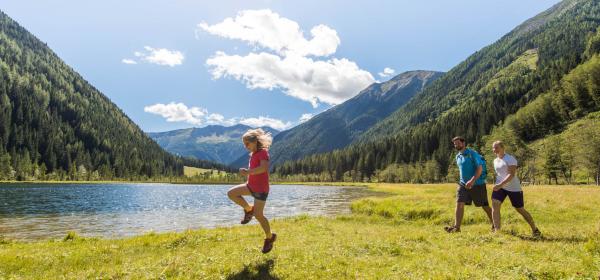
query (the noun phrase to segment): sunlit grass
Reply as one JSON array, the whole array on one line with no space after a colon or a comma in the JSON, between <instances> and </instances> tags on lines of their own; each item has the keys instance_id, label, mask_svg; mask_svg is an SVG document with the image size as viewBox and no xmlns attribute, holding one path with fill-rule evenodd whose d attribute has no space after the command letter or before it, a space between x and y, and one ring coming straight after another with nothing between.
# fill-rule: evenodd
<instances>
[{"instance_id":1,"label":"sunlit grass","mask_svg":"<svg viewBox=\"0 0 600 280\"><path fill-rule=\"evenodd\" d=\"M600 211L596 210L600 199L600 188L567 186L538 186L525 188L526 208L530 211L545 236L540 239L532 239L527 225L506 201L503 207L503 233L490 233L490 227L482 211L473 207L467 207L462 233L446 234L441 227L453 219L454 185L422 185L370 184L372 189L394 193L387 197L361 199L351 204L353 214L331 218L302 216L272 221L272 227L279 237L272 252L266 256L260 253L263 235L257 225L186 231L182 233L149 234L132 238L113 240L83 238L73 233L58 241L20 242L0 240L0 279L80 279L91 278L120 279L405 279L423 278L502 279L545 279L578 278L598 279L600 271Z\"/></svg>"},{"instance_id":2,"label":"sunlit grass","mask_svg":"<svg viewBox=\"0 0 600 280\"><path fill-rule=\"evenodd\" d=\"M188 176L189 177L201 175L208 173L212 173L214 171L210 169L198 168L194 167L184 166L184 176Z\"/></svg>"}]
</instances>

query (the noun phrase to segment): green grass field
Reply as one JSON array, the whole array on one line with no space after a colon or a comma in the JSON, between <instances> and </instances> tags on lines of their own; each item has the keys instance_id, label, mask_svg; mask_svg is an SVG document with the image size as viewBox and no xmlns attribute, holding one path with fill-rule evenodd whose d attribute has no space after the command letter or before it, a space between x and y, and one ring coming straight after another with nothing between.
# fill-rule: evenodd
<instances>
[{"instance_id":1,"label":"green grass field","mask_svg":"<svg viewBox=\"0 0 600 280\"><path fill-rule=\"evenodd\" d=\"M212 171L211 169L207 169L199 168L194 167L184 166L184 176L190 177L195 176L201 175L207 173L211 173Z\"/></svg>"},{"instance_id":2,"label":"green grass field","mask_svg":"<svg viewBox=\"0 0 600 280\"><path fill-rule=\"evenodd\" d=\"M266 256L260 253L263 235L258 225L187 231L183 233L151 234L126 239L110 240L73 237L61 241L22 242L0 241L0 279L271 279L415 279L423 278L446 279L597 279L600 275L600 213L598 206L600 199L600 188L571 186L543 186L527 187L525 191L526 208L530 211L545 236L539 240L531 238L529 228L506 201L503 211L503 233L492 233L482 210L467 206L462 233L446 234L441 227L452 222L454 203L454 185L421 185L371 184L370 188L394 194L386 197L363 199L352 203L352 214L333 218L303 216L272 221L272 227L279 237L272 252Z\"/></svg>"}]
</instances>

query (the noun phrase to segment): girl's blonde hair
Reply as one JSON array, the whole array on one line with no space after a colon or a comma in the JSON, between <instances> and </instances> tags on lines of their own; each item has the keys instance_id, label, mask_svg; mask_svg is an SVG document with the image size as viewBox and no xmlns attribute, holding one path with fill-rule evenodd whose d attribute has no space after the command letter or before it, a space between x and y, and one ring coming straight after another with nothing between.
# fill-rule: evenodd
<instances>
[{"instance_id":1,"label":"girl's blonde hair","mask_svg":"<svg viewBox=\"0 0 600 280\"><path fill-rule=\"evenodd\" d=\"M246 132L242 137L243 141L252 142L257 142L257 149L267 149L271 146L272 142L272 138L271 133L267 132L260 128L256 128L258 129L251 129Z\"/></svg>"}]
</instances>

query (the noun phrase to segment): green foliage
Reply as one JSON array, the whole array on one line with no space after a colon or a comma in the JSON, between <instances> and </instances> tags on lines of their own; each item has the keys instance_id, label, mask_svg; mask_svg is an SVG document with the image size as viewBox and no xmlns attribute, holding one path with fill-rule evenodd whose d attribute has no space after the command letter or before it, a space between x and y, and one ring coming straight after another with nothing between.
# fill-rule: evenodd
<instances>
[{"instance_id":1,"label":"green foliage","mask_svg":"<svg viewBox=\"0 0 600 280\"><path fill-rule=\"evenodd\" d=\"M327 152L345 147L358 138L363 133L379 121L385 118L407 102L424 88L440 77L444 73L431 71L409 71L398 75L388 81L381 83L374 83L363 90L351 99L328 110L299 125L276 136L271 151L271 162L274 166L287 160L296 160L311 154Z\"/></svg>"},{"instance_id":2,"label":"green foliage","mask_svg":"<svg viewBox=\"0 0 600 280\"><path fill-rule=\"evenodd\" d=\"M556 183L565 183L569 182L578 183L593 183L600 184L599 180L600 176L600 133L600 112L595 112L571 124L562 132L536 141L529 145L533 154L524 164L531 167L532 170L525 176L521 177L528 181L534 182L538 182L542 181L542 176L549 184L551 179Z\"/></svg>"},{"instance_id":3,"label":"green foliage","mask_svg":"<svg viewBox=\"0 0 600 280\"><path fill-rule=\"evenodd\" d=\"M384 169L380 171L376 171L375 178L380 182L387 182L398 183L402 182L415 183L432 183L445 181L445 179L440 172L441 168L436 160L429 160L428 161L411 164L393 164L389 165Z\"/></svg>"},{"instance_id":4,"label":"green foliage","mask_svg":"<svg viewBox=\"0 0 600 280\"><path fill-rule=\"evenodd\" d=\"M390 117L373 128L364 138L370 138L396 135L406 129L418 124L432 122L458 105L476 111L471 115L456 115L453 121L463 121L461 132L450 130L450 134L463 134L472 142L485 134L492 127L484 125L490 122L494 123L508 115L550 88L551 84L581 62L580 57L584 50L588 34L598 27L597 19L600 15L600 5L595 1L565 1L559 4L549 13L544 13L537 17L543 24L532 20L517 28L493 44L477 52L455 67ZM485 90L489 83L495 84L494 80L513 63L523 56L522 61L529 61L525 58L531 54L533 50L537 50L537 67L530 67L528 63L514 71L515 75L490 91ZM473 123L474 115L486 121L470 130L468 124ZM494 102L494 106L486 108L488 102Z\"/></svg>"},{"instance_id":5,"label":"green foliage","mask_svg":"<svg viewBox=\"0 0 600 280\"><path fill-rule=\"evenodd\" d=\"M237 183L242 182L246 180L246 178L239 175L239 173L227 172L219 170L213 169L206 169L184 166L184 176L186 176L177 182L182 182L199 183Z\"/></svg>"},{"instance_id":6,"label":"green foliage","mask_svg":"<svg viewBox=\"0 0 600 280\"><path fill-rule=\"evenodd\" d=\"M588 41L584 55L586 58L590 58L595 55L600 53L600 27L597 32L591 36L591 37Z\"/></svg>"},{"instance_id":7,"label":"green foliage","mask_svg":"<svg viewBox=\"0 0 600 280\"><path fill-rule=\"evenodd\" d=\"M600 110L600 61L597 56L585 57L584 52L593 49L590 45L600 24L600 2L588 0L575 1L564 1L547 11L521 25L495 43L475 53L425 89L397 111L365 133L360 141L346 148L328 153L312 155L296 161L285 162L275 167L275 171L282 176L330 173L335 180L341 180L347 172L361 174L352 179L376 181L375 174L384 174L383 180L398 180L385 170L406 164L410 165L435 160L439 169L439 178L448 179L455 174L448 169L453 167L453 149L450 140L453 136L462 135L477 150L488 154L490 138L485 135L496 135L493 140L506 140L513 145L520 161L536 157L527 150L525 144L562 131L571 123L593 112ZM539 173L537 162L519 171L525 173ZM569 177L573 171L568 167L559 171ZM494 128L502 126L502 130L494 133ZM411 177L405 182L416 181Z\"/></svg>"},{"instance_id":8,"label":"green foliage","mask_svg":"<svg viewBox=\"0 0 600 280\"><path fill-rule=\"evenodd\" d=\"M561 176L568 184L574 172L573 168L580 169L588 169L593 178L598 182L598 167L600 160L594 151L598 151L597 140L600 136L600 123L595 112L600 110L600 56L595 55L566 75L554 89L542 95L533 102L525 106L516 113L507 118L502 130L511 132L519 142L530 141L545 138L549 139L541 144L531 144L538 147L539 152L523 154L522 162L532 160L526 165L534 169L537 161L544 163L540 166L548 180L554 180L557 184ZM573 122L578 123L570 132L568 128ZM585 166L573 164L576 162L586 162ZM551 135L561 132L562 136L555 137ZM530 176L536 176L534 171ZM581 125L580 129L574 128Z\"/></svg>"},{"instance_id":9,"label":"green foliage","mask_svg":"<svg viewBox=\"0 0 600 280\"><path fill-rule=\"evenodd\" d=\"M566 125L590 113L600 109L600 56L596 55L586 62L576 68L562 79L559 85L520 110L513 116L509 117L506 122L510 129L514 130L520 138L526 141L530 141L541 138L549 134L562 131Z\"/></svg>"},{"instance_id":10,"label":"green foliage","mask_svg":"<svg viewBox=\"0 0 600 280\"><path fill-rule=\"evenodd\" d=\"M558 185L558 180L559 174L562 174L565 178L570 179L570 176L567 175L567 170L569 169L568 162L563 161L563 157L564 153L562 153L560 140L557 138L553 138L544 149L545 151L545 160L544 169L549 182L550 182L553 178Z\"/></svg>"},{"instance_id":11,"label":"green foliage","mask_svg":"<svg viewBox=\"0 0 600 280\"><path fill-rule=\"evenodd\" d=\"M66 64L44 44L0 11L0 180L97 180L130 179L141 180L153 177L170 177L183 175L183 164L192 166L225 169L225 166L204 161L188 160L168 154L153 141L113 103Z\"/></svg>"}]
</instances>

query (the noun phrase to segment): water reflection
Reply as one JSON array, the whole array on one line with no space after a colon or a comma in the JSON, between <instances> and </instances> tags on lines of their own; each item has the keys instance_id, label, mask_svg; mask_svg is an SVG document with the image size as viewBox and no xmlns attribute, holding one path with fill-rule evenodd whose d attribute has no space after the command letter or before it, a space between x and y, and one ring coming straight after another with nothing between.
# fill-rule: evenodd
<instances>
[{"instance_id":1,"label":"water reflection","mask_svg":"<svg viewBox=\"0 0 600 280\"><path fill-rule=\"evenodd\" d=\"M0 234L9 238L27 240L63 237L69 229L86 236L117 237L129 236L148 232L181 231L194 228L236 225L241 217L241 210L227 199L226 193L230 186L213 186L154 184L51 184L45 185L1 184L0 189ZM272 186L265 213L271 218L278 218L302 214L330 216L349 212L350 201L358 198L377 194L364 188L354 187Z\"/></svg>"}]
</instances>

